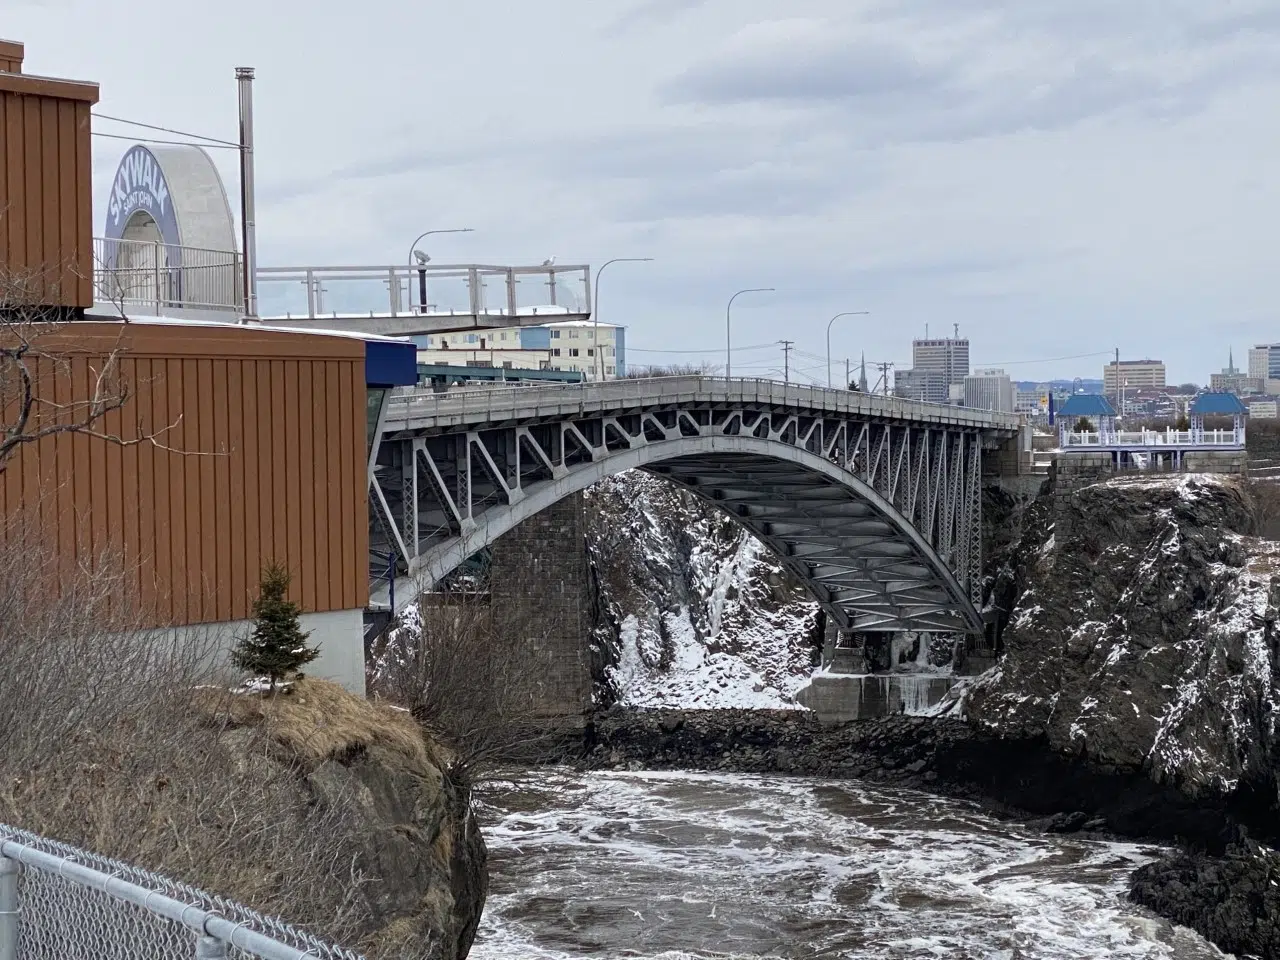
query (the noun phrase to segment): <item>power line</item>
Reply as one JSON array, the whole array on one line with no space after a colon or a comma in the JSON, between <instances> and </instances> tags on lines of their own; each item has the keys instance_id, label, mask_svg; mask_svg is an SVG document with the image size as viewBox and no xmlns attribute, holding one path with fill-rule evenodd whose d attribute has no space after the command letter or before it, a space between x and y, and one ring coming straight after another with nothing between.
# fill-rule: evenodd
<instances>
[{"instance_id":1,"label":"power line","mask_svg":"<svg viewBox=\"0 0 1280 960\"><path fill-rule=\"evenodd\" d=\"M670 350L627 347L625 352L632 353L688 354L696 354L723 353L725 348L713 348L702 350ZM740 347L733 347L732 352L766 349L774 347L776 343L770 343Z\"/></svg>"},{"instance_id":2,"label":"power line","mask_svg":"<svg viewBox=\"0 0 1280 960\"><path fill-rule=\"evenodd\" d=\"M1096 358L1102 356L1111 356L1111 350L1077 355L1027 360L1011 361L985 362L980 366L1011 366L1048 363L1070 360Z\"/></svg>"},{"instance_id":3,"label":"power line","mask_svg":"<svg viewBox=\"0 0 1280 960\"><path fill-rule=\"evenodd\" d=\"M101 119L173 135L187 137L206 141L210 143L240 149L240 145L233 142L187 132L179 130L111 116L95 112L91 116ZM111 136L107 134L100 134L106 136Z\"/></svg>"},{"instance_id":4,"label":"power line","mask_svg":"<svg viewBox=\"0 0 1280 960\"><path fill-rule=\"evenodd\" d=\"M123 140L139 143L179 145L192 145L217 149L231 149L240 150L239 146L216 143L204 143L194 144L189 141L184 141L136 137L95 131L91 131L91 136Z\"/></svg>"}]
</instances>

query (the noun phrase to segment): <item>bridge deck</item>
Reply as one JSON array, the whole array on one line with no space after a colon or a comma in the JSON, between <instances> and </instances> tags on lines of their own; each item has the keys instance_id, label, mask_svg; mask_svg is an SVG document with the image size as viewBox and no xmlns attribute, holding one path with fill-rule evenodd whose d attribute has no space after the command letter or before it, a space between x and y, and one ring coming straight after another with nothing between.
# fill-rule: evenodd
<instances>
[{"instance_id":1,"label":"bridge deck","mask_svg":"<svg viewBox=\"0 0 1280 960\"><path fill-rule=\"evenodd\" d=\"M467 388L438 393L420 389L392 396L386 418L387 432L421 432L490 423L496 425L508 422L692 403L763 404L831 415L844 415L903 424L925 424L978 429L988 433L1012 435L1020 427L1020 416L842 390L785 383L764 379L732 379L696 376L681 376L556 385Z\"/></svg>"}]
</instances>

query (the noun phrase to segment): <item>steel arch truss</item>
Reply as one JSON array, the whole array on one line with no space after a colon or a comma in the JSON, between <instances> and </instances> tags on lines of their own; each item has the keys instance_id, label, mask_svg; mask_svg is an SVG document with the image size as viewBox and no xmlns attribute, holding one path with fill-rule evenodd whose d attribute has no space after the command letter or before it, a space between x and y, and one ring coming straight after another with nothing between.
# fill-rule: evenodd
<instances>
[{"instance_id":1,"label":"steel arch truss","mask_svg":"<svg viewBox=\"0 0 1280 960\"><path fill-rule=\"evenodd\" d=\"M407 583L396 591L404 603L526 517L608 475L636 467L664 477L718 506L770 546L844 629L982 631L977 608L981 559L981 432L971 427L873 422L757 407L705 404L606 415L591 414L489 425L416 431L390 424L381 444L370 490L372 566L381 574L392 552Z\"/></svg>"}]
</instances>

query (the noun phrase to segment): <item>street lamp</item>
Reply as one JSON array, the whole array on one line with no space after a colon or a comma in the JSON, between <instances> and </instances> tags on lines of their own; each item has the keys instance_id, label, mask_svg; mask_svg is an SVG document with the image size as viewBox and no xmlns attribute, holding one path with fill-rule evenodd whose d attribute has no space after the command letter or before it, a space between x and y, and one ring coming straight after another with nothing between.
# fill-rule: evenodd
<instances>
[{"instance_id":1,"label":"street lamp","mask_svg":"<svg viewBox=\"0 0 1280 960\"><path fill-rule=\"evenodd\" d=\"M652 262L654 258L623 257L609 260L597 268L594 289L594 303L592 308L593 328L593 341L596 361L595 366L598 381L603 380L603 367L601 361L601 349L598 336L598 307L600 276L604 269L613 263L622 262Z\"/></svg>"},{"instance_id":2,"label":"street lamp","mask_svg":"<svg viewBox=\"0 0 1280 960\"><path fill-rule=\"evenodd\" d=\"M835 320L845 316L860 315L869 315L870 311L854 311L840 313L831 318L828 324L826 333L827 361L828 387L832 388L831 365L831 348L830 339L831 327Z\"/></svg>"},{"instance_id":3,"label":"street lamp","mask_svg":"<svg viewBox=\"0 0 1280 960\"><path fill-rule=\"evenodd\" d=\"M454 228L452 229L438 229L428 230L419 235L410 245L407 261L411 266L416 258L418 262L420 303L420 311L426 314L427 306L426 275L425 265L430 259L428 255L416 250L417 244L428 235L475 232L472 228ZM395 295L397 300L399 295L397 290Z\"/></svg>"},{"instance_id":4,"label":"street lamp","mask_svg":"<svg viewBox=\"0 0 1280 960\"><path fill-rule=\"evenodd\" d=\"M731 308L735 300L743 294L759 292L774 292L774 288L747 288L738 291L730 298L726 307L726 379L731 379Z\"/></svg>"}]
</instances>

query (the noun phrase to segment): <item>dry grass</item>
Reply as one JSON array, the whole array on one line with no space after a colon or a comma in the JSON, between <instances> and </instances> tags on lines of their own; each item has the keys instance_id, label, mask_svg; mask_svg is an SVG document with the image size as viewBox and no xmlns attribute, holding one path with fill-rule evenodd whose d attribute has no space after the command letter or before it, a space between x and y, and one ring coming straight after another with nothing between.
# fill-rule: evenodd
<instances>
[{"instance_id":1,"label":"dry grass","mask_svg":"<svg viewBox=\"0 0 1280 960\"><path fill-rule=\"evenodd\" d=\"M200 706L213 720L224 716L231 727L258 729L305 765L314 766L330 759L342 759L361 749L380 746L404 758L413 767L433 766L443 769L452 761L449 752L429 741L408 711L353 695L334 683L309 678L294 682L286 693L227 696L202 692Z\"/></svg>"},{"instance_id":2,"label":"dry grass","mask_svg":"<svg viewBox=\"0 0 1280 960\"><path fill-rule=\"evenodd\" d=\"M366 873L370 824L343 795L318 798L305 779L318 762L374 745L419 770L438 757L407 714L363 701L321 681L301 681L296 695L269 700L229 694L198 639L179 645L136 630L120 579L103 562L94 574L66 577L34 541L27 549L0 554L0 821L142 866L291 921L340 943L359 945L376 935L382 921L376 885Z\"/></svg>"}]
</instances>

